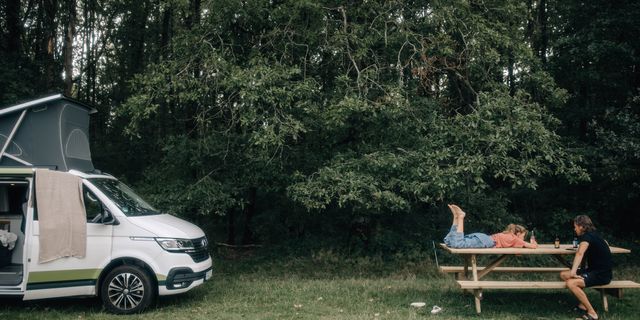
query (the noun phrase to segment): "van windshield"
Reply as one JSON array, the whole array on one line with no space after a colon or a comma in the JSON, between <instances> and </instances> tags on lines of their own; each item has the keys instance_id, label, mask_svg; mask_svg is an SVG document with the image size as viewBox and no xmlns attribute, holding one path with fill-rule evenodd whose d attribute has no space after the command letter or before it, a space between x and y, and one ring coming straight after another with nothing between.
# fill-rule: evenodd
<instances>
[{"instance_id":1,"label":"van windshield","mask_svg":"<svg viewBox=\"0 0 640 320\"><path fill-rule=\"evenodd\" d=\"M104 193L108 197L109 197L124 214L128 216L135 216L160 214L159 212L139 196L130 188L120 181L112 179L98 178L87 179Z\"/></svg>"}]
</instances>

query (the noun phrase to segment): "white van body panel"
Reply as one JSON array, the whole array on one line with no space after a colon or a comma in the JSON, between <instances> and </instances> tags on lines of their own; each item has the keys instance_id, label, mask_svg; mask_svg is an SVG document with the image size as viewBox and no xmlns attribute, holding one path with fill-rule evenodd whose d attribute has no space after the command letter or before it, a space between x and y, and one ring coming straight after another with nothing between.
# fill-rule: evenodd
<instances>
[{"instance_id":1,"label":"white van body panel","mask_svg":"<svg viewBox=\"0 0 640 320\"><path fill-rule=\"evenodd\" d=\"M199 238L205 236L204 232L198 227L184 220L168 214L159 214L161 215L134 217L130 217L128 221L154 234L158 237L167 237L189 239Z\"/></svg>"},{"instance_id":2,"label":"white van body panel","mask_svg":"<svg viewBox=\"0 0 640 320\"><path fill-rule=\"evenodd\" d=\"M45 297L50 298L68 296L70 291L76 295L95 295L95 282L90 279L97 279L101 271L111 260L112 232L113 226L93 223L87 223L87 248L85 257L66 257L43 263L39 263L39 221L33 221L32 226L31 248L25 274L27 289L24 295L24 300L39 299ZM70 285L75 281L76 285L72 287L60 288L62 290L47 288L49 282L67 281ZM87 285L80 285L83 281Z\"/></svg>"}]
</instances>

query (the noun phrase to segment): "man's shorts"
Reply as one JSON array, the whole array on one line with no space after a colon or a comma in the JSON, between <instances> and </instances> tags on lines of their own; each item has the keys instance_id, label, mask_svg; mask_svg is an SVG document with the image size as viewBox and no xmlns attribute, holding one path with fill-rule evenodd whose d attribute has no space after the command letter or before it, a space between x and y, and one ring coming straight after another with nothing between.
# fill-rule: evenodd
<instances>
[{"instance_id":1,"label":"man's shorts","mask_svg":"<svg viewBox=\"0 0 640 320\"><path fill-rule=\"evenodd\" d=\"M581 269L578 270L577 274L583 277L585 283L585 287L589 287L601 285L605 285L611 282L612 278L612 270L591 270L587 268L583 270Z\"/></svg>"}]
</instances>

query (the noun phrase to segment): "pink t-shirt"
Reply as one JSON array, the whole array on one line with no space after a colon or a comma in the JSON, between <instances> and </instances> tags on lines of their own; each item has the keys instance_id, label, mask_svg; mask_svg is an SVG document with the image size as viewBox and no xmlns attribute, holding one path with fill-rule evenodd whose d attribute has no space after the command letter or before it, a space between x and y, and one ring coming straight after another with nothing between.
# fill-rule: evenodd
<instances>
[{"instance_id":1,"label":"pink t-shirt","mask_svg":"<svg viewBox=\"0 0 640 320\"><path fill-rule=\"evenodd\" d=\"M499 233L491 235L491 237L495 243L495 248L506 248L515 247L520 248L525 247L525 241L519 238L513 233Z\"/></svg>"}]
</instances>

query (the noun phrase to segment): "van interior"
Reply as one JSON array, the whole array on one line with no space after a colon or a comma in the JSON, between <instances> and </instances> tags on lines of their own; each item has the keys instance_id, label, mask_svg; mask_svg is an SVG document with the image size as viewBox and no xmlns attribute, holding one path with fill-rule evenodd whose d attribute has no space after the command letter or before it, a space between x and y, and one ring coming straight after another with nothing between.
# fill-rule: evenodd
<instances>
[{"instance_id":1,"label":"van interior","mask_svg":"<svg viewBox=\"0 0 640 320\"><path fill-rule=\"evenodd\" d=\"M0 286L15 286L20 284L23 279L23 266L22 264L24 251L25 231L25 222L29 185L28 181L24 179L0 179L0 229L17 235L17 240L15 246L11 251L0 242Z\"/></svg>"}]
</instances>

